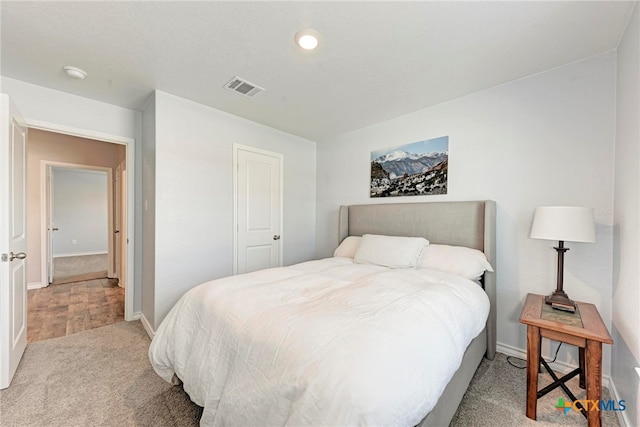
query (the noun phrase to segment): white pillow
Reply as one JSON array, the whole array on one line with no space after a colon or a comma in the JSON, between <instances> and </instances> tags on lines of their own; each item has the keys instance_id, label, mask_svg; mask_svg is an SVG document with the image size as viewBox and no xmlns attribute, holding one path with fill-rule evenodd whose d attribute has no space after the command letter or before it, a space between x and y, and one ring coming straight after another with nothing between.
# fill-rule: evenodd
<instances>
[{"instance_id":1,"label":"white pillow","mask_svg":"<svg viewBox=\"0 0 640 427\"><path fill-rule=\"evenodd\" d=\"M362 238L360 244L355 253L354 262L361 264L372 264L384 266L391 268L415 268L420 257L422 250L429 244L428 240L421 237L409 237L389 236L365 234Z\"/></svg>"},{"instance_id":2,"label":"white pillow","mask_svg":"<svg viewBox=\"0 0 640 427\"><path fill-rule=\"evenodd\" d=\"M420 260L418 264L417 268L428 268L451 273L473 280L479 279L485 271L494 272L484 253L476 249L459 246L455 246L431 244L423 250Z\"/></svg>"},{"instance_id":3,"label":"white pillow","mask_svg":"<svg viewBox=\"0 0 640 427\"><path fill-rule=\"evenodd\" d=\"M334 257L345 257L353 259L363 237L357 236L347 236L339 245L334 252Z\"/></svg>"}]
</instances>

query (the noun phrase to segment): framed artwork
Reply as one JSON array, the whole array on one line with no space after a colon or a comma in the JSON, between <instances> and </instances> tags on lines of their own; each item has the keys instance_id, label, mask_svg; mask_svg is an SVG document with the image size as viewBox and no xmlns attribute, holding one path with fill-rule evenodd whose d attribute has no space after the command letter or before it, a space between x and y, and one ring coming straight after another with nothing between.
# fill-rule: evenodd
<instances>
[{"instance_id":1,"label":"framed artwork","mask_svg":"<svg viewBox=\"0 0 640 427\"><path fill-rule=\"evenodd\" d=\"M448 154L449 136L445 136L371 152L371 168L370 197L387 197L447 194L448 170Z\"/></svg>"}]
</instances>

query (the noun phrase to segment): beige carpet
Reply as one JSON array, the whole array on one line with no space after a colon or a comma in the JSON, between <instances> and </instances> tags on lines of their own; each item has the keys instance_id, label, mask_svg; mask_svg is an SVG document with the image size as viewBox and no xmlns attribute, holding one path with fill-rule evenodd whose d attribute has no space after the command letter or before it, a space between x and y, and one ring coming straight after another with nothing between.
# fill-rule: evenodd
<instances>
[{"instance_id":1,"label":"beige carpet","mask_svg":"<svg viewBox=\"0 0 640 427\"><path fill-rule=\"evenodd\" d=\"M166 383L154 373L148 361L147 350L150 341L140 323L136 321L119 323L59 338L29 344L10 388L0 391L0 425L9 427L52 426L70 427L81 426L167 426L184 427L197 426L202 410L192 403L182 389ZM563 414L554 408L558 397L564 397L559 388L538 401L538 422L527 419L524 414L525 406L526 372L508 365L505 355L499 354L493 362L483 361L470 386L451 425L455 427L484 426L522 426L541 427L575 425L586 426L586 420L578 413ZM603 412L603 426L618 426L615 412ZM540 375L541 387L549 382L549 375ZM570 386L574 392L578 390L575 378ZM610 398L606 389L604 399Z\"/></svg>"},{"instance_id":2,"label":"beige carpet","mask_svg":"<svg viewBox=\"0 0 640 427\"><path fill-rule=\"evenodd\" d=\"M107 277L108 261L108 254L99 254L97 255L89 255L62 257L54 258L53 263L54 270L53 279L53 284L58 284L71 283L79 281L93 280Z\"/></svg>"},{"instance_id":3,"label":"beige carpet","mask_svg":"<svg viewBox=\"0 0 640 427\"><path fill-rule=\"evenodd\" d=\"M136 321L115 324L67 336L29 344L10 387L0 392L0 425L4 427L58 426L63 427L107 426L197 426L201 413L200 408L193 404L181 388L170 385L156 375L149 363L147 353L150 341L140 322Z\"/></svg>"},{"instance_id":4,"label":"beige carpet","mask_svg":"<svg viewBox=\"0 0 640 427\"><path fill-rule=\"evenodd\" d=\"M526 402L526 369L517 369L509 364L504 354L498 353L493 361L483 360L472 381L455 416L450 425L451 427L518 426L543 427L562 426L587 426L586 418L573 410L565 414L555 408L559 398L570 401L561 389L557 388L537 401L537 421L530 420L525 416ZM612 411L602 411L602 426L619 426L616 413ZM586 392L578 387L578 377L575 377L567 383L570 390L575 394L578 399L586 399ZM553 382L552 378L546 372L539 376L539 389ZM527 362L511 358L512 363L519 366L525 366ZM603 387L603 399L609 399L610 395L607 389Z\"/></svg>"}]
</instances>

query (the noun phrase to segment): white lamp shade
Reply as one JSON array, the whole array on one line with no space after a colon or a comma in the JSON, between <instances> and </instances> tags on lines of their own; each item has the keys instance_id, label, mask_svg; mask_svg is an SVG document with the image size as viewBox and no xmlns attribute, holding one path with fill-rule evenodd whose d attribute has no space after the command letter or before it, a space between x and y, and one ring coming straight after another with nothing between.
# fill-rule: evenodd
<instances>
[{"instance_id":1,"label":"white lamp shade","mask_svg":"<svg viewBox=\"0 0 640 427\"><path fill-rule=\"evenodd\" d=\"M571 207L557 206L555 207L539 207L536 209L530 235L531 238L551 240L579 242L595 242L595 226L593 212L593 208L579 207Z\"/></svg>"}]
</instances>

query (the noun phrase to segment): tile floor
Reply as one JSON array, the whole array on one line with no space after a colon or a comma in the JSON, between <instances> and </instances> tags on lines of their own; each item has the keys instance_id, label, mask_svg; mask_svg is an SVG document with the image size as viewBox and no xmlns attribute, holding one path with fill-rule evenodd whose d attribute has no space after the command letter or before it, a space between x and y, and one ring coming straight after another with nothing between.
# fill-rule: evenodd
<instances>
[{"instance_id":1,"label":"tile floor","mask_svg":"<svg viewBox=\"0 0 640 427\"><path fill-rule=\"evenodd\" d=\"M117 279L98 279L71 283L51 285L44 288L29 290L28 297L27 342L33 342L68 335L86 330L124 321L124 288L119 287Z\"/></svg>"}]
</instances>

